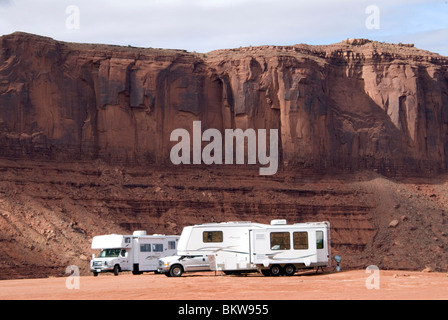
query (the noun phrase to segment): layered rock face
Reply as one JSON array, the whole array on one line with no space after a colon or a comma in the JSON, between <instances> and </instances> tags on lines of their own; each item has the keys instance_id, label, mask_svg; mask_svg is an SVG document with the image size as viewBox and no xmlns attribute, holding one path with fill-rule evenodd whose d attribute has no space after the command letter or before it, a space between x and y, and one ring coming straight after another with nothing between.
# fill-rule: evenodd
<instances>
[{"instance_id":1,"label":"layered rock face","mask_svg":"<svg viewBox=\"0 0 448 320\"><path fill-rule=\"evenodd\" d=\"M245 220L267 223L272 219L287 219L288 223L329 220L332 227L332 253L343 256L344 267L362 268L372 264L385 268L446 270L448 240L445 228L448 209L446 174L448 155L448 58L417 49L410 45L393 45L358 39L325 46L298 45L285 47L266 46L214 51L206 54L189 53L185 51L67 43L23 33L0 36L0 241L0 246L5 257L0 263L3 273L0 278L64 275L67 265L76 264L87 275L91 238L96 235L146 230L150 233L179 234L184 226L198 223ZM176 142L169 139L173 130L183 128L192 133L194 121L201 121L201 129L278 129L280 170L273 176L260 176L257 168L233 165L214 166L174 166L170 160L170 151ZM383 178L385 174L396 175L397 182ZM399 221L391 228L390 221Z\"/></svg>"},{"instance_id":2,"label":"layered rock face","mask_svg":"<svg viewBox=\"0 0 448 320\"><path fill-rule=\"evenodd\" d=\"M376 169L384 173L423 170L446 170L448 150L448 58L407 46L386 44L369 41L345 41L336 45L320 46L261 47L214 51L205 55L181 51L67 43L23 33L16 33L0 37L0 155L4 157L58 159L102 159L111 162L134 164L169 164L169 153L171 148L170 133L177 128L192 129L193 120L202 120L202 131L212 127L223 131L228 128L279 129L280 165L288 167L309 167L319 169Z\"/></svg>"}]
</instances>

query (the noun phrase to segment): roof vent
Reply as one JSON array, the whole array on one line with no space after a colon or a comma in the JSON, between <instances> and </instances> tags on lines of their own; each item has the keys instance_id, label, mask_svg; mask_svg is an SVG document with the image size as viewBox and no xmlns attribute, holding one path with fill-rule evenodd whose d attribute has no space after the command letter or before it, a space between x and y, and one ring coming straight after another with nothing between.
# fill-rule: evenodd
<instances>
[{"instance_id":1,"label":"roof vent","mask_svg":"<svg viewBox=\"0 0 448 320\"><path fill-rule=\"evenodd\" d=\"M146 231L142 230L136 230L138 231L134 231L133 234L135 236L143 236L147 234Z\"/></svg>"},{"instance_id":2,"label":"roof vent","mask_svg":"<svg viewBox=\"0 0 448 320\"><path fill-rule=\"evenodd\" d=\"M271 220L270 224L273 225L286 225L287 223L286 219L277 219L275 220Z\"/></svg>"}]
</instances>

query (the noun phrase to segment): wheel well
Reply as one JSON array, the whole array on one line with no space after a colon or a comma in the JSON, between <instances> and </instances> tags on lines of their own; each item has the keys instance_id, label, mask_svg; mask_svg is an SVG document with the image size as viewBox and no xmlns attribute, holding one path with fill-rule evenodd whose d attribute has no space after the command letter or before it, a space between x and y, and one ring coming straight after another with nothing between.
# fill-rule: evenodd
<instances>
[{"instance_id":1,"label":"wheel well","mask_svg":"<svg viewBox=\"0 0 448 320\"><path fill-rule=\"evenodd\" d=\"M177 264L173 264L170 268L170 269L176 267L177 266L181 268L182 270L182 272L184 272L184 268L183 268L182 264L176 263Z\"/></svg>"}]
</instances>

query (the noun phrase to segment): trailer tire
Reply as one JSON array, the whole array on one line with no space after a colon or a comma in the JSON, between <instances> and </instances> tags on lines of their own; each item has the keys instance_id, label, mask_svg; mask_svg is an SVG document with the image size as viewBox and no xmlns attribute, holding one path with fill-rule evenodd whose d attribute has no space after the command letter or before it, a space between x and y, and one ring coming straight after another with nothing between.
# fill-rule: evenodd
<instances>
[{"instance_id":1,"label":"trailer tire","mask_svg":"<svg viewBox=\"0 0 448 320\"><path fill-rule=\"evenodd\" d=\"M287 264L284 268L284 274L287 276L293 276L296 270L295 266L291 264Z\"/></svg>"},{"instance_id":2,"label":"trailer tire","mask_svg":"<svg viewBox=\"0 0 448 320\"><path fill-rule=\"evenodd\" d=\"M174 265L171 267L169 272L171 277L179 277L181 276L183 272L183 268L182 266L177 264L178 265Z\"/></svg>"},{"instance_id":3,"label":"trailer tire","mask_svg":"<svg viewBox=\"0 0 448 320\"><path fill-rule=\"evenodd\" d=\"M118 275L120 271L120 268L118 264L114 266L113 273L115 276L119 276Z\"/></svg>"},{"instance_id":4,"label":"trailer tire","mask_svg":"<svg viewBox=\"0 0 448 320\"><path fill-rule=\"evenodd\" d=\"M273 276L278 276L282 275L283 271L280 265L276 264L274 265L272 265L270 269L270 275Z\"/></svg>"}]
</instances>

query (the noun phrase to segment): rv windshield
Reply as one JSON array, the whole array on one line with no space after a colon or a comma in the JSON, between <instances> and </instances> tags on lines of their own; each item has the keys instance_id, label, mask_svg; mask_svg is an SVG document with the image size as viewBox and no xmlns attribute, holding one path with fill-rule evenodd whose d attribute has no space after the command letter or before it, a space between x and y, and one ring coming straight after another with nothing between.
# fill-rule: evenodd
<instances>
[{"instance_id":1,"label":"rv windshield","mask_svg":"<svg viewBox=\"0 0 448 320\"><path fill-rule=\"evenodd\" d=\"M101 251L98 257L100 258L117 257L118 257L119 253L120 253L121 249L105 249Z\"/></svg>"}]
</instances>

